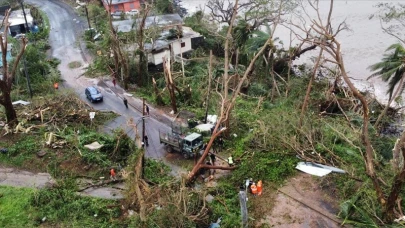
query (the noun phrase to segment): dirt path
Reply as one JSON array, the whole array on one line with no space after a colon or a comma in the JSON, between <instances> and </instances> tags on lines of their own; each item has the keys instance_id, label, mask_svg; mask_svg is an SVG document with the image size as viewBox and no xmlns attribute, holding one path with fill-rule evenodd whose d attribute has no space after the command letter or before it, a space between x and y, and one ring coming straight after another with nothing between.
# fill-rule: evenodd
<instances>
[{"instance_id":1,"label":"dirt path","mask_svg":"<svg viewBox=\"0 0 405 228\"><path fill-rule=\"evenodd\" d=\"M316 227L322 228L326 227L331 228L343 227L339 225L343 222L336 217L339 210L339 206L333 194L325 190L320 187L320 179L317 179L310 175L304 173L300 173L289 180L286 185L278 189L275 196L274 195L273 205L269 212L260 220L259 224L264 225L264 224L269 225L272 227L289 228L297 228Z\"/></svg>"},{"instance_id":2,"label":"dirt path","mask_svg":"<svg viewBox=\"0 0 405 228\"><path fill-rule=\"evenodd\" d=\"M25 187L36 188L43 188L51 185L55 182L54 181L50 175L51 174L45 173L36 173L36 174L31 172L18 170L13 168L9 168L1 167L0 165L0 185L5 186Z\"/></svg>"}]
</instances>

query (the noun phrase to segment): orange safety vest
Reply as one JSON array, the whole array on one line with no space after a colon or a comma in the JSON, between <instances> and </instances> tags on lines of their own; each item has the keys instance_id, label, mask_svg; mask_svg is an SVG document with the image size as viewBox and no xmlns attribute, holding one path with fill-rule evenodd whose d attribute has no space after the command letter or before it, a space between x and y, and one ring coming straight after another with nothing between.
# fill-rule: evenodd
<instances>
[{"instance_id":1,"label":"orange safety vest","mask_svg":"<svg viewBox=\"0 0 405 228\"><path fill-rule=\"evenodd\" d=\"M263 181L259 180L257 185L257 189L258 195L261 195L262 193L262 182Z\"/></svg>"},{"instance_id":2,"label":"orange safety vest","mask_svg":"<svg viewBox=\"0 0 405 228\"><path fill-rule=\"evenodd\" d=\"M111 169L110 171L110 175L114 177L116 175L114 169Z\"/></svg>"},{"instance_id":3,"label":"orange safety vest","mask_svg":"<svg viewBox=\"0 0 405 228\"><path fill-rule=\"evenodd\" d=\"M57 89L58 89L58 83L56 81L54 84L54 88Z\"/></svg>"},{"instance_id":4,"label":"orange safety vest","mask_svg":"<svg viewBox=\"0 0 405 228\"><path fill-rule=\"evenodd\" d=\"M251 186L251 190L252 194L256 195L257 193L257 188L255 184L252 184Z\"/></svg>"}]
</instances>

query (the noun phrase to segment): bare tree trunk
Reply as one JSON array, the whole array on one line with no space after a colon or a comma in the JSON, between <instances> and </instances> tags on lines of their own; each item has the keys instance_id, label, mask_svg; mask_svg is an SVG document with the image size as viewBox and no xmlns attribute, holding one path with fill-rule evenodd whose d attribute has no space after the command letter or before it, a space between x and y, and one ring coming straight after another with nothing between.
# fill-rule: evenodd
<instances>
[{"instance_id":1,"label":"bare tree trunk","mask_svg":"<svg viewBox=\"0 0 405 228\"><path fill-rule=\"evenodd\" d=\"M230 22L226 36L226 38L224 50L224 64L223 85L223 89L224 99L226 103L228 100L229 74L228 76L229 66L229 46L230 46L229 42L231 41L232 37L232 33L233 25L237 15L238 5L238 0L236 0L234 4L232 16ZM229 136L229 132L230 124L229 118L228 117L225 121L225 125L226 129L228 129L225 133L226 136Z\"/></svg>"},{"instance_id":2,"label":"bare tree trunk","mask_svg":"<svg viewBox=\"0 0 405 228\"><path fill-rule=\"evenodd\" d=\"M18 121L16 112L12 104L12 102L10 94L10 89L6 87L5 86L4 88L2 83L0 83L0 89L2 92L2 96L0 102L0 104L4 107L6 115L7 123L9 126L13 126L19 123L18 122Z\"/></svg>"},{"instance_id":3,"label":"bare tree trunk","mask_svg":"<svg viewBox=\"0 0 405 228\"><path fill-rule=\"evenodd\" d=\"M302 122L304 117L306 107L307 107L313 82L315 78L316 73L319 67L321 58L322 58L323 53L323 49L321 49L319 53L318 57L313 70L313 74L312 74L309 82L303 104L301 110L300 118L299 123L299 128L303 127L302 126Z\"/></svg>"},{"instance_id":4,"label":"bare tree trunk","mask_svg":"<svg viewBox=\"0 0 405 228\"><path fill-rule=\"evenodd\" d=\"M231 99L227 101L223 98L221 105L220 117L218 120L213 132L214 132L209 141L205 150L202 155L188 175L187 182L191 182L202 166L206 157L207 157L214 141L220 134L226 130L226 127L218 131L220 124L229 120L229 117L238 96L241 88L245 80L247 79L248 75L259 56L263 53L267 46L271 42L272 38L271 36L263 46L253 58L250 63L245 72L243 76L236 87ZM220 166L216 166L212 169L219 169ZM229 83L229 81L226 82Z\"/></svg>"},{"instance_id":5,"label":"bare tree trunk","mask_svg":"<svg viewBox=\"0 0 405 228\"><path fill-rule=\"evenodd\" d=\"M398 95L400 91L403 91L404 86L404 82L405 74L403 74L401 78L398 86L396 90L392 96L388 103L385 107L382 112L378 117L374 125L374 126L377 130L382 119L385 115L389 108L392 103Z\"/></svg>"},{"instance_id":6,"label":"bare tree trunk","mask_svg":"<svg viewBox=\"0 0 405 228\"><path fill-rule=\"evenodd\" d=\"M210 50L209 67L208 74L209 72L208 79L208 87L206 100L206 104L205 121L203 122L207 123L207 119L209 106L209 101L211 89L212 73L212 59L213 57L212 50Z\"/></svg>"},{"instance_id":7,"label":"bare tree trunk","mask_svg":"<svg viewBox=\"0 0 405 228\"><path fill-rule=\"evenodd\" d=\"M238 0L236 0L234 4L232 16L228 29L226 36L226 38L224 50L224 66L223 83L224 99L227 100L228 94L228 81L229 75L228 77L229 65L229 48L230 44L229 43L232 38L232 34L233 24L236 18L237 14L238 4Z\"/></svg>"},{"instance_id":8,"label":"bare tree trunk","mask_svg":"<svg viewBox=\"0 0 405 228\"><path fill-rule=\"evenodd\" d=\"M139 80L138 82L139 86L143 86L143 76L148 74L145 61L147 61L144 48L144 29L146 21L146 19L151 9L151 7L149 4L145 4L145 9L144 7L143 13L137 34L137 39L139 55L138 74Z\"/></svg>"},{"instance_id":9,"label":"bare tree trunk","mask_svg":"<svg viewBox=\"0 0 405 228\"><path fill-rule=\"evenodd\" d=\"M395 218L396 216L394 212L396 202L400 193L402 189L402 187L405 181L405 164L402 164L402 170L399 172L397 174L394 178L393 185L391 186L391 190L387 200L387 204L384 213L384 217L387 222L392 222ZM394 149L394 150L399 151L400 151L402 156L403 160L405 160L405 132L403 132L399 141Z\"/></svg>"},{"instance_id":10,"label":"bare tree trunk","mask_svg":"<svg viewBox=\"0 0 405 228\"><path fill-rule=\"evenodd\" d=\"M171 76L170 61L171 60L166 60L165 56L163 59L163 61L164 73L166 81L166 85L169 92L170 99L171 101L171 105L174 113L177 113L177 108L175 92L174 93L175 88L173 80Z\"/></svg>"},{"instance_id":11,"label":"bare tree trunk","mask_svg":"<svg viewBox=\"0 0 405 228\"><path fill-rule=\"evenodd\" d=\"M21 39L21 44L20 49L17 56L14 61L11 72L9 72L9 64L7 60L7 56L8 36L4 36L0 35L0 46L2 53L2 65L3 63L2 72L2 77L0 80L0 92L1 90L0 99L0 104L4 106L7 120L7 124L11 127L15 126L18 122L17 116L14 108L12 104L11 96L10 96L12 88L12 84L15 76L18 65L25 51L26 46L28 41L25 37ZM4 27L4 32L9 30L10 23L8 23L10 12L10 10L7 10L1 26L0 27Z\"/></svg>"},{"instance_id":12,"label":"bare tree trunk","mask_svg":"<svg viewBox=\"0 0 405 228\"><path fill-rule=\"evenodd\" d=\"M153 85L156 98L156 103L161 106L165 104L164 103L158 88L156 82L154 78L152 78Z\"/></svg>"},{"instance_id":13,"label":"bare tree trunk","mask_svg":"<svg viewBox=\"0 0 405 228\"><path fill-rule=\"evenodd\" d=\"M123 67L123 75L121 74L122 78L120 79L124 82L124 87L127 91L128 87L129 71L128 63L128 59L123 53L120 46L119 40L116 33L112 23L112 19L111 12L107 12L109 13L108 19L109 21L109 25L111 32L111 36L113 41L112 48L114 54L115 68L115 73L118 74L120 63L120 61ZM109 3L109 8L111 9L112 4L112 0L110 0Z\"/></svg>"},{"instance_id":14,"label":"bare tree trunk","mask_svg":"<svg viewBox=\"0 0 405 228\"><path fill-rule=\"evenodd\" d=\"M143 159L144 149L141 149L142 153L141 151L142 154L140 154L135 168L135 191L140 208L139 213L140 219L142 222L146 222L147 221L146 212L146 207L144 198L140 188L141 184L142 169Z\"/></svg>"}]
</instances>

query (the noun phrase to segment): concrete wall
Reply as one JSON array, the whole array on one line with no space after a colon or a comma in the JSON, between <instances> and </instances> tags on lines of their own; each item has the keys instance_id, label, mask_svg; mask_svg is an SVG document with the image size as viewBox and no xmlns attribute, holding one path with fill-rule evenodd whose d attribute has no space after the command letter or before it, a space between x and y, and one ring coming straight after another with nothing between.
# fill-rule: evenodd
<instances>
[{"instance_id":1,"label":"concrete wall","mask_svg":"<svg viewBox=\"0 0 405 228\"><path fill-rule=\"evenodd\" d=\"M184 53L189 51L192 50L191 45L191 38L182 38L182 39L174 41L172 44L172 50L174 55L180 55L180 53ZM181 47L181 43L184 43L185 46L183 47Z\"/></svg>"},{"instance_id":2,"label":"concrete wall","mask_svg":"<svg viewBox=\"0 0 405 228\"><path fill-rule=\"evenodd\" d=\"M170 51L168 50L163 50L162 52L156 53L151 54L151 52L148 56L148 61L149 63L153 63L154 65L158 65L163 63L163 57L170 58Z\"/></svg>"}]
</instances>

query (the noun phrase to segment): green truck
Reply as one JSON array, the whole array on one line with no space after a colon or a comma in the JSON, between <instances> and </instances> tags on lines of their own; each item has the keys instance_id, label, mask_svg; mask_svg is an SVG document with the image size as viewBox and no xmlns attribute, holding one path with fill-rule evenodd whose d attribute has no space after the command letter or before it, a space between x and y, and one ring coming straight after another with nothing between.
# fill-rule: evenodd
<instances>
[{"instance_id":1,"label":"green truck","mask_svg":"<svg viewBox=\"0 0 405 228\"><path fill-rule=\"evenodd\" d=\"M202 149L203 143L203 138L201 134L195 133L190 133L186 135L177 133L176 132L172 130L172 133L165 133L159 132L160 143L162 143L165 145L167 152L171 153L175 151L178 152L182 153L183 157L187 159L195 156Z\"/></svg>"}]
</instances>

